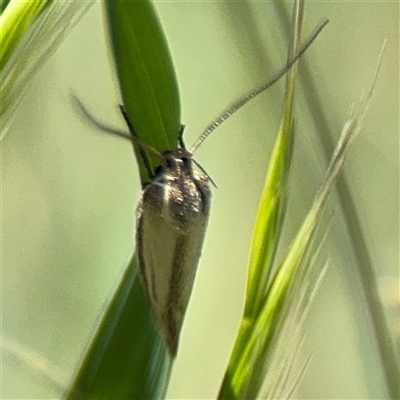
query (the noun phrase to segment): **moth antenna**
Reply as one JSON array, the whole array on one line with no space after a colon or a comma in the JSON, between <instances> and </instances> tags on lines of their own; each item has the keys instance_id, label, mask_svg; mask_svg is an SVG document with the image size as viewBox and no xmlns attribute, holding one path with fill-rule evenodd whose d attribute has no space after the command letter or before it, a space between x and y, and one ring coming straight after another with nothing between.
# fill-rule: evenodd
<instances>
[{"instance_id":1,"label":"moth antenna","mask_svg":"<svg viewBox=\"0 0 400 400\"><path fill-rule=\"evenodd\" d=\"M329 21L327 18L326 20L321 23L292 59L288 60L286 66L279 70L271 79L261 86L256 88L239 98L225 109L221 113L221 114L212 121L199 136L191 148L189 153L193 154L197 149L212 132L232 115L252 99L266 90L278 81L281 77L285 75L304 53L309 47Z\"/></svg>"}]
</instances>

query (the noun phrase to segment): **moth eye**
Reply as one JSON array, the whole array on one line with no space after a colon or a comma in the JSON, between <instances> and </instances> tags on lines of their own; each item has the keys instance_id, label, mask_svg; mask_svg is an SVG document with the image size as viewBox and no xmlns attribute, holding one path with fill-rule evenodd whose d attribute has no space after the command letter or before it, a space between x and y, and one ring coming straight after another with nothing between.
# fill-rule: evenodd
<instances>
[{"instance_id":1,"label":"moth eye","mask_svg":"<svg viewBox=\"0 0 400 400\"><path fill-rule=\"evenodd\" d=\"M188 165L190 162L190 161L189 157L185 156L182 156L181 159L184 165Z\"/></svg>"},{"instance_id":2,"label":"moth eye","mask_svg":"<svg viewBox=\"0 0 400 400\"><path fill-rule=\"evenodd\" d=\"M155 177L156 176L159 176L163 174L164 172L164 166L162 165L158 165L160 166L157 166L154 172Z\"/></svg>"},{"instance_id":3,"label":"moth eye","mask_svg":"<svg viewBox=\"0 0 400 400\"><path fill-rule=\"evenodd\" d=\"M165 159L166 165L166 167L169 168L173 168L175 164L173 159L171 158L167 158Z\"/></svg>"}]
</instances>

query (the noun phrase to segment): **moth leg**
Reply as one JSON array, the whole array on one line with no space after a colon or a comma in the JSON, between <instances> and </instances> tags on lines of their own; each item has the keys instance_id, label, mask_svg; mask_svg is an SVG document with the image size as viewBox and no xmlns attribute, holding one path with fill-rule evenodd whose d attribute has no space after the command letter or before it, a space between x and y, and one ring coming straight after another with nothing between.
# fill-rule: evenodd
<instances>
[{"instance_id":1,"label":"moth leg","mask_svg":"<svg viewBox=\"0 0 400 400\"><path fill-rule=\"evenodd\" d=\"M129 129L132 138L132 142L135 148L135 143L136 145L147 172L150 179L153 179L154 177L150 162L145 151L141 145L140 146L140 141L136 131L133 126L133 125L129 119L125 108L123 105L119 105L120 110L122 114Z\"/></svg>"},{"instance_id":2,"label":"moth leg","mask_svg":"<svg viewBox=\"0 0 400 400\"><path fill-rule=\"evenodd\" d=\"M183 138L183 134L185 129L185 125L181 123L178 135L178 142L180 147L184 149L186 149L186 147Z\"/></svg>"},{"instance_id":3,"label":"moth leg","mask_svg":"<svg viewBox=\"0 0 400 400\"><path fill-rule=\"evenodd\" d=\"M78 114L84 121L89 123L93 125L100 130L112 135L127 139L131 141L131 137L128 133L121 131L114 127L106 124L101 121L95 117L92 113L75 94L70 94L71 102L75 110Z\"/></svg>"}]
</instances>

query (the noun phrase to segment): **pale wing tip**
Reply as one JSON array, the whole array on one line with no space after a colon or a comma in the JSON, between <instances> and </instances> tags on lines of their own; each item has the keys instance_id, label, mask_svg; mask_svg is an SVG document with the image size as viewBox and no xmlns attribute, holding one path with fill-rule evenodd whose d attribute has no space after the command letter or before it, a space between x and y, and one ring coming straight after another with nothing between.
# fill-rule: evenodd
<instances>
[{"instance_id":1,"label":"pale wing tip","mask_svg":"<svg viewBox=\"0 0 400 400\"><path fill-rule=\"evenodd\" d=\"M168 348L171 359L175 359L178 351L179 344L180 334L182 326L183 318L180 318L173 310L169 310L169 312L163 317L163 322L160 327L164 338Z\"/></svg>"},{"instance_id":2,"label":"pale wing tip","mask_svg":"<svg viewBox=\"0 0 400 400\"><path fill-rule=\"evenodd\" d=\"M171 358L173 359L177 357L176 356L178 351L179 341L181 329L181 324L178 323L175 318L171 317L173 318L169 318L166 322L164 334L165 340L167 344Z\"/></svg>"},{"instance_id":3,"label":"pale wing tip","mask_svg":"<svg viewBox=\"0 0 400 400\"><path fill-rule=\"evenodd\" d=\"M170 356L173 359L175 359L177 355L178 350L179 338L179 337L172 338L170 337L166 337L167 344Z\"/></svg>"}]
</instances>

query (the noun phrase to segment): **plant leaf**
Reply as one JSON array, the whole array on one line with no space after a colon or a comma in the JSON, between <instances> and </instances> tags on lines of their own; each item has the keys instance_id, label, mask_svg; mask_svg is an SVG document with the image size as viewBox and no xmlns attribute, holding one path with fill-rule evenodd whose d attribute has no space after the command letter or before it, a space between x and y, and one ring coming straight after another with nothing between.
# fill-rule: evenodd
<instances>
[{"instance_id":1,"label":"plant leaf","mask_svg":"<svg viewBox=\"0 0 400 400\"><path fill-rule=\"evenodd\" d=\"M106 311L76 375L65 397L69 399L95 399L102 398L106 399L159 398L163 391L163 385L168 371L169 361L165 356L165 346L154 325L147 301L136 273L137 268L135 258L133 257L111 302Z\"/></svg>"},{"instance_id":2,"label":"plant leaf","mask_svg":"<svg viewBox=\"0 0 400 400\"><path fill-rule=\"evenodd\" d=\"M180 126L180 108L178 87L172 62L166 41L152 5L150 1L110 1L106 1L114 57L124 105L130 121L142 142L162 153L177 147L178 137ZM149 178L141 157L137 157L140 168L142 182L148 182ZM149 153L150 164L153 169L159 164L159 160Z\"/></svg>"},{"instance_id":3,"label":"plant leaf","mask_svg":"<svg viewBox=\"0 0 400 400\"><path fill-rule=\"evenodd\" d=\"M158 398L163 397L170 370L171 361L164 341L159 334L154 324L150 308L141 284L136 275L136 261L133 257L85 355L75 378L67 394L67 398L72 399L78 396L85 398L116 398L121 399L144 398ZM179 110L178 91L169 52L155 13L149 1L118 1L106 2L115 60L125 109L141 141L161 152L176 147L179 129ZM149 177L140 157L138 157L142 182L147 182Z\"/></svg>"}]
</instances>

